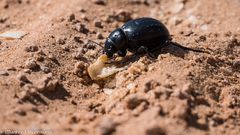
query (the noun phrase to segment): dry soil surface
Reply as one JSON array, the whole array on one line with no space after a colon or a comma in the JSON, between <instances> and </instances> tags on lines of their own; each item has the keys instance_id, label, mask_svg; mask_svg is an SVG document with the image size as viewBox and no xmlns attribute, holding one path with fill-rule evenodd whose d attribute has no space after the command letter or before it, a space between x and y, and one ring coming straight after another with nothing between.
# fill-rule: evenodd
<instances>
[{"instance_id":1,"label":"dry soil surface","mask_svg":"<svg viewBox=\"0 0 240 135\"><path fill-rule=\"evenodd\" d=\"M87 134L110 135L182 135L186 134L203 135L214 135L218 134L235 135L240 134L240 0L234 0L106 0L0 0L0 33L14 29L25 31L29 33L21 39L11 40L0 40L0 135L25 134L77 134L83 135ZM109 33L129 20L141 17L152 17L162 21L168 28L172 36L172 40L184 46L204 50L205 53L188 51L172 45L166 47L159 51L156 60L146 55L136 55L130 54L121 61L123 66L127 66L127 68L108 79L100 81L92 81L85 70L101 53L102 48L89 40L94 41L103 46L106 38Z\"/></svg>"}]
</instances>

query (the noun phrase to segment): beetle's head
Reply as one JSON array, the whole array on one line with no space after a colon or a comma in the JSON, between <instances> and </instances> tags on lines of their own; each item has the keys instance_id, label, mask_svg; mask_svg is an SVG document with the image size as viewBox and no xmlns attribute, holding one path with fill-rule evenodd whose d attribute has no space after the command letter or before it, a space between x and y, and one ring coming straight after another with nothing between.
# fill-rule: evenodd
<instances>
[{"instance_id":1,"label":"beetle's head","mask_svg":"<svg viewBox=\"0 0 240 135\"><path fill-rule=\"evenodd\" d=\"M115 30L110 34L105 43L104 49L104 53L109 57L112 57L114 53L119 52L117 51L122 50L128 48L126 47L127 39L122 29L119 28Z\"/></svg>"},{"instance_id":2,"label":"beetle's head","mask_svg":"<svg viewBox=\"0 0 240 135\"><path fill-rule=\"evenodd\" d=\"M117 51L113 42L108 38L105 43L104 49L103 52L105 54L110 58L114 55L114 53L118 52Z\"/></svg>"}]
</instances>

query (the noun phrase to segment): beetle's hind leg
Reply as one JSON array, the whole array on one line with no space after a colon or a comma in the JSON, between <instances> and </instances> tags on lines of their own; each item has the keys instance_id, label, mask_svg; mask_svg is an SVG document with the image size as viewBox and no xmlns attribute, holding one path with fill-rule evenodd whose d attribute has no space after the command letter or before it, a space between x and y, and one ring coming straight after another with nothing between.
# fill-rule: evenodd
<instances>
[{"instance_id":1,"label":"beetle's hind leg","mask_svg":"<svg viewBox=\"0 0 240 135\"><path fill-rule=\"evenodd\" d=\"M150 51L147 47L143 46L140 46L137 51L136 54L141 54L139 55L144 54L146 54L150 57L155 59L158 57L151 52L153 51Z\"/></svg>"},{"instance_id":2,"label":"beetle's hind leg","mask_svg":"<svg viewBox=\"0 0 240 135\"><path fill-rule=\"evenodd\" d=\"M145 47L144 46L145 50L145 51L149 57L156 59L161 52L163 50L161 49L165 47L170 44L169 43L167 40L164 44L161 44L155 47L150 49Z\"/></svg>"}]
</instances>

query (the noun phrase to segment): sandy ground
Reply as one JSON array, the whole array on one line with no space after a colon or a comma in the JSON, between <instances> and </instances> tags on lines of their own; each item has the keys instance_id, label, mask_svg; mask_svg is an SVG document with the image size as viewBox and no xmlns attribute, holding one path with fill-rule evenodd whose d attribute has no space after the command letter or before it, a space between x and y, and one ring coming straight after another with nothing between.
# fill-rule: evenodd
<instances>
[{"instance_id":1,"label":"sandy ground","mask_svg":"<svg viewBox=\"0 0 240 135\"><path fill-rule=\"evenodd\" d=\"M25 134L63 134L134 135L182 135L186 134L203 135L214 135L218 134L235 135L240 134L240 7L240 0L118 0L16 0L0 0L0 33L14 29L25 31L29 33L21 39L11 40L0 40L0 131L0 135ZM86 69L99 55L101 47L91 44L86 44L89 39L103 45L109 33L129 20L140 17L153 17L163 22L169 30L174 41L184 46L201 49L209 53L200 53L188 51L171 45L161 50L156 60L145 55L141 56L130 55L126 57L124 63L128 67L111 78L103 81L92 81L86 73Z\"/></svg>"}]
</instances>

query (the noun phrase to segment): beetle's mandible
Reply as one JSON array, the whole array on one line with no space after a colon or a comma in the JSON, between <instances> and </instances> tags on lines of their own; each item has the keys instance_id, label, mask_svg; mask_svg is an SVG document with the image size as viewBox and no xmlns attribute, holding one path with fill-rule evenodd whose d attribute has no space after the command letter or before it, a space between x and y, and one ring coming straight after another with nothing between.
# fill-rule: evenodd
<instances>
[{"instance_id":1,"label":"beetle's mandible","mask_svg":"<svg viewBox=\"0 0 240 135\"><path fill-rule=\"evenodd\" d=\"M104 49L103 51L109 58L112 57L116 52L119 56L123 57L126 55L127 51L133 52L133 53L137 52L140 48L145 50L149 52L156 49L157 48L161 48L170 38L169 32L167 28L159 21L155 19L151 18L138 18L140 19L135 19L130 21L126 23L120 28L115 29L108 37L105 43Z\"/></svg>"}]
</instances>

